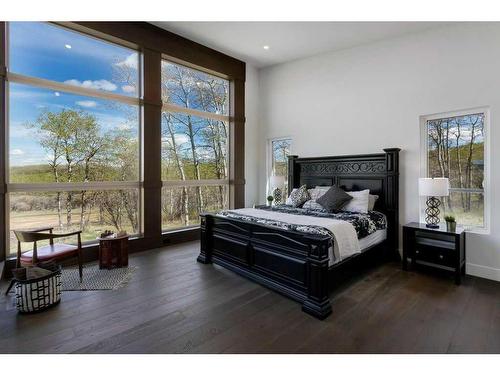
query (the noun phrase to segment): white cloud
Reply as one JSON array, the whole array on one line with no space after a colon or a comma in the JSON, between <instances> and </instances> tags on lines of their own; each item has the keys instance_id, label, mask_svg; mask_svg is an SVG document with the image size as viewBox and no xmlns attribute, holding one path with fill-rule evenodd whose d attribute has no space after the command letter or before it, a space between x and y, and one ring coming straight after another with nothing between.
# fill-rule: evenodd
<instances>
[{"instance_id":1,"label":"white cloud","mask_svg":"<svg viewBox=\"0 0 500 375\"><path fill-rule=\"evenodd\" d=\"M121 87L123 92L130 93L136 92L135 91L135 87L131 85L124 85Z\"/></svg>"},{"instance_id":2,"label":"white cloud","mask_svg":"<svg viewBox=\"0 0 500 375\"><path fill-rule=\"evenodd\" d=\"M115 64L117 66L121 67L125 67L133 69L138 69L138 57L137 53L132 53L131 55L127 56L127 58L126 59Z\"/></svg>"},{"instance_id":3,"label":"white cloud","mask_svg":"<svg viewBox=\"0 0 500 375\"><path fill-rule=\"evenodd\" d=\"M24 151L20 149L13 149L11 150L10 151L10 155L23 155L24 153Z\"/></svg>"},{"instance_id":4,"label":"white cloud","mask_svg":"<svg viewBox=\"0 0 500 375\"><path fill-rule=\"evenodd\" d=\"M81 101L77 101L74 103L80 106L88 108L92 108L97 106L97 103L94 101L88 100L85 100Z\"/></svg>"},{"instance_id":5,"label":"white cloud","mask_svg":"<svg viewBox=\"0 0 500 375\"><path fill-rule=\"evenodd\" d=\"M74 79L69 79L71 80L66 80L64 83L71 85L80 87L100 90L109 91L114 91L117 89L117 85L109 81L104 79L98 80L87 80L81 81Z\"/></svg>"},{"instance_id":6,"label":"white cloud","mask_svg":"<svg viewBox=\"0 0 500 375\"><path fill-rule=\"evenodd\" d=\"M57 97L61 96L60 95L60 93L58 92L54 92L54 95Z\"/></svg>"},{"instance_id":7,"label":"white cloud","mask_svg":"<svg viewBox=\"0 0 500 375\"><path fill-rule=\"evenodd\" d=\"M188 143L190 140L187 134L176 134L174 135L174 139L177 147L183 144ZM162 136L162 141L167 143L170 144L171 144L171 137L169 136L164 136L163 138Z\"/></svg>"},{"instance_id":8,"label":"white cloud","mask_svg":"<svg viewBox=\"0 0 500 375\"><path fill-rule=\"evenodd\" d=\"M131 130L131 126L128 124L119 124L117 127L118 130L125 131Z\"/></svg>"}]
</instances>

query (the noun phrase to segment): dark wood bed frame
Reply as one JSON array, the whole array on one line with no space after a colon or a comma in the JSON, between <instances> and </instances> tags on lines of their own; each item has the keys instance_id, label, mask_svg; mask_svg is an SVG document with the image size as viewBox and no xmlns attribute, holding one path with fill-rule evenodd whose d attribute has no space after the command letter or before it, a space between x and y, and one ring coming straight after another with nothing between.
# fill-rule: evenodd
<instances>
[{"instance_id":1,"label":"dark wood bed frame","mask_svg":"<svg viewBox=\"0 0 500 375\"><path fill-rule=\"evenodd\" d=\"M335 275L347 266L352 266L356 260L373 255L377 257L397 256L399 226L398 222L399 182L399 148L389 148L378 154L355 155L309 158L289 157L289 191L304 184L311 188L320 185L337 185L350 191L370 189L371 194L379 195L375 209L385 214L388 220L387 237L385 241L329 267L328 249L331 239L327 236L309 234L281 229L231 218L222 217L207 213L201 215L201 249L197 260L202 263L215 263L246 277L301 303L304 311L320 319L326 318L332 311L329 295L329 291Z\"/></svg>"}]
</instances>

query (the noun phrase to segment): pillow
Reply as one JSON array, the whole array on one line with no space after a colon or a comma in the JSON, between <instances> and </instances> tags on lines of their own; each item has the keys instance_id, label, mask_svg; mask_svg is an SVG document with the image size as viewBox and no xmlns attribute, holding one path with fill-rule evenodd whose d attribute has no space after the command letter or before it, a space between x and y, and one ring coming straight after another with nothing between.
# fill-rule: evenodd
<instances>
[{"instance_id":1,"label":"pillow","mask_svg":"<svg viewBox=\"0 0 500 375\"><path fill-rule=\"evenodd\" d=\"M317 211L326 212L326 210L319 204L314 199L310 199L312 200L309 200L303 204L302 208Z\"/></svg>"},{"instance_id":2,"label":"pillow","mask_svg":"<svg viewBox=\"0 0 500 375\"><path fill-rule=\"evenodd\" d=\"M375 204L379 197L380 196L376 195L369 194L369 200L368 207L368 211L373 211L374 209Z\"/></svg>"},{"instance_id":3,"label":"pillow","mask_svg":"<svg viewBox=\"0 0 500 375\"><path fill-rule=\"evenodd\" d=\"M331 187L332 186L317 186L313 189L309 189L309 192L311 196L311 199L315 200L319 198L327 192Z\"/></svg>"},{"instance_id":4,"label":"pillow","mask_svg":"<svg viewBox=\"0 0 500 375\"><path fill-rule=\"evenodd\" d=\"M297 188L293 188L291 194L290 192L290 196L286 198L285 204L288 205L292 206L293 204L293 203L290 197L292 196L292 194L296 193L297 189L298 190Z\"/></svg>"},{"instance_id":5,"label":"pillow","mask_svg":"<svg viewBox=\"0 0 500 375\"><path fill-rule=\"evenodd\" d=\"M306 185L302 185L301 187L297 189L293 189L288 199L287 200L287 204L288 204L294 207L299 207L303 205L306 201L310 200L310 196Z\"/></svg>"},{"instance_id":6,"label":"pillow","mask_svg":"<svg viewBox=\"0 0 500 375\"><path fill-rule=\"evenodd\" d=\"M344 211L348 211L362 213L368 213L369 195L370 189L360 191L352 192L345 192L353 198L341 209Z\"/></svg>"},{"instance_id":7,"label":"pillow","mask_svg":"<svg viewBox=\"0 0 500 375\"><path fill-rule=\"evenodd\" d=\"M351 196L341 189L333 185L328 191L315 201L319 204L325 209L330 212L338 211L349 201L353 199Z\"/></svg>"}]
</instances>

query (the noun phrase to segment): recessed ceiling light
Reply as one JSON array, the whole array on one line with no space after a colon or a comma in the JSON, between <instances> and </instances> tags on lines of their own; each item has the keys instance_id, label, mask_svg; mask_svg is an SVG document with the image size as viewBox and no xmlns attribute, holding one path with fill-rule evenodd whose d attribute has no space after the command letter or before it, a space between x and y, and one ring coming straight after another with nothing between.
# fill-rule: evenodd
<instances>
[{"instance_id":1,"label":"recessed ceiling light","mask_svg":"<svg viewBox=\"0 0 500 375\"><path fill-rule=\"evenodd\" d=\"M265 45L264 44L263 49L268 50L270 49L269 45Z\"/></svg>"},{"instance_id":2,"label":"recessed ceiling light","mask_svg":"<svg viewBox=\"0 0 500 375\"><path fill-rule=\"evenodd\" d=\"M70 49L73 47L69 44L65 44L65 48Z\"/></svg>"}]
</instances>

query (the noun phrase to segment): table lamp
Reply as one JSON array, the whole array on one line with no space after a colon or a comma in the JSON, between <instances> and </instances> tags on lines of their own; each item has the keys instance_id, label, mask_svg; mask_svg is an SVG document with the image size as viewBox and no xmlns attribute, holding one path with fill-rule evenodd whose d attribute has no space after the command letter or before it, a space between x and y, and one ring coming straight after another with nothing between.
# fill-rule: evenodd
<instances>
[{"instance_id":1,"label":"table lamp","mask_svg":"<svg viewBox=\"0 0 500 375\"><path fill-rule=\"evenodd\" d=\"M285 182L285 176L281 176L271 175L269 183L272 190L272 194L274 199L274 204L281 204L282 200L282 188Z\"/></svg>"},{"instance_id":2,"label":"table lamp","mask_svg":"<svg viewBox=\"0 0 500 375\"><path fill-rule=\"evenodd\" d=\"M440 200L435 197L449 196L449 178L419 178L419 195L428 197L426 203L427 207L425 211L426 215L425 222L426 220L426 227L431 228L439 228L439 223L440 221L439 216L440 212L439 208L440 204Z\"/></svg>"}]
</instances>

